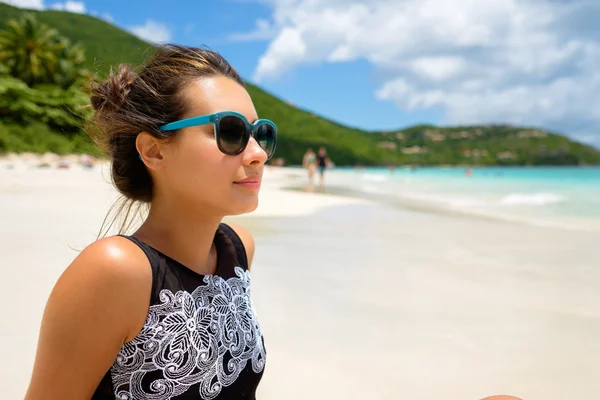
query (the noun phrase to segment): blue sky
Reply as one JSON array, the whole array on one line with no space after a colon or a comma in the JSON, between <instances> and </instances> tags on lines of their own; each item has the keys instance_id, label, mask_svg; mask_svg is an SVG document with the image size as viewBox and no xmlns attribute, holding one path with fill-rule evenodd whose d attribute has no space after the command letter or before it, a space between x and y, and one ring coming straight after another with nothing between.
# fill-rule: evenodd
<instances>
[{"instance_id":1,"label":"blue sky","mask_svg":"<svg viewBox=\"0 0 600 400\"><path fill-rule=\"evenodd\" d=\"M200 2L178 1L176 6L167 6L164 1L155 0L146 2L128 1L126 5L119 1L87 0L85 4L87 8L107 13L114 18L113 22L124 28L146 25L149 20L168 28L169 40L190 45L206 45L222 53L246 80L253 81L259 58L268 50L269 40L244 40L235 36L256 31L256 20L269 20L273 8L267 3L235 0L204 1ZM404 126L420 123L439 123L439 110L427 110L408 113L402 112L392 102L379 101L373 97L377 87L372 68L367 62L357 61L338 65L322 64L299 68L275 79L261 81L260 86L279 97L296 105L347 125L370 130L387 129L397 129ZM347 96L350 85L351 95ZM144 4L142 13L139 7Z\"/></svg>"},{"instance_id":2,"label":"blue sky","mask_svg":"<svg viewBox=\"0 0 600 400\"><path fill-rule=\"evenodd\" d=\"M50 0L3 0L8 3L31 8L56 8L96 15L153 42L168 41L191 45L206 45L222 53L246 79L289 102L344 124L370 130L392 130L419 123L448 125L486 123L510 123L541 127L565 133L579 140L600 146L600 109L597 105L600 91L600 32L600 2L589 0L496 0L489 2L474 0L215 0L190 1L128 0L90 0L61 2Z\"/></svg>"}]
</instances>

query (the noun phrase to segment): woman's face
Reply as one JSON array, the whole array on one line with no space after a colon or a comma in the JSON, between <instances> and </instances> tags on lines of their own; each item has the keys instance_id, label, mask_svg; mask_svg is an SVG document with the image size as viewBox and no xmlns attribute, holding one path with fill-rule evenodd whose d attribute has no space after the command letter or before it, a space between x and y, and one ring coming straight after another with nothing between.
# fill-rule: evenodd
<instances>
[{"instance_id":1,"label":"woman's face","mask_svg":"<svg viewBox=\"0 0 600 400\"><path fill-rule=\"evenodd\" d=\"M157 190L163 190L162 196L176 196L175 203L198 210L203 214L208 213L221 216L245 213L255 210L258 205L258 193L267 155L253 138L249 140L248 145L242 153L236 156L225 155L219 149L215 140L213 124L185 128L180 130L174 140L164 147L164 165L157 179ZM185 95L189 103L188 111L183 118L205 115L223 111L234 111L243 115L252 124L258 117L252 101L246 90L234 80L221 76L197 80L187 88ZM239 181L250 178L259 184L241 184Z\"/></svg>"}]
</instances>

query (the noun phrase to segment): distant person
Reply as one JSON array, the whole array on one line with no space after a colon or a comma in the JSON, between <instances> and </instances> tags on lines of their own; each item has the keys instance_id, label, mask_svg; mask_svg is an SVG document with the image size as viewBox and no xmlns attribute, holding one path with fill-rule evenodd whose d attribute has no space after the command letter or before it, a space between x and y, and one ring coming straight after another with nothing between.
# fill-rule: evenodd
<instances>
[{"instance_id":1,"label":"distant person","mask_svg":"<svg viewBox=\"0 0 600 400\"><path fill-rule=\"evenodd\" d=\"M135 233L104 237L87 246L58 279L45 308L31 381L25 400L52 399L253 399L264 370L266 353L262 332L251 299L250 269L255 249L252 236L241 227L222 223L223 216L250 212L256 210L264 165L272 156L275 148L277 129L271 121L258 118L255 108L240 76L218 53L203 49L163 44L138 74L125 64L102 85L92 89L91 103L94 110L90 132L104 147L111 159L112 180L120 193L131 202L149 204L149 213Z\"/></svg>"},{"instance_id":2,"label":"distant person","mask_svg":"<svg viewBox=\"0 0 600 400\"><path fill-rule=\"evenodd\" d=\"M91 169L94 167L95 163L93 158L86 154L82 155L80 162L84 169Z\"/></svg>"},{"instance_id":3,"label":"distant person","mask_svg":"<svg viewBox=\"0 0 600 400\"><path fill-rule=\"evenodd\" d=\"M331 165L331 161L327 154L326 148L322 146L319 150L317 157L317 165L319 173L320 180L319 181L320 187L324 187L324 176L326 168L330 167Z\"/></svg>"},{"instance_id":4,"label":"distant person","mask_svg":"<svg viewBox=\"0 0 600 400\"><path fill-rule=\"evenodd\" d=\"M57 165L57 168L60 169L69 169L71 166L71 162L68 160L60 160Z\"/></svg>"},{"instance_id":5,"label":"distant person","mask_svg":"<svg viewBox=\"0 0 600 400\"><path fill-rule=\"evenodd\" d=\"M312 149L313 148L308 148L303 157L303 163L302 161L303 168L307 169L309 185L308 183L308 190L312 190L314 186L314 175L317 167L316 162L316 155Z\"/></svg>"}]
</instances>

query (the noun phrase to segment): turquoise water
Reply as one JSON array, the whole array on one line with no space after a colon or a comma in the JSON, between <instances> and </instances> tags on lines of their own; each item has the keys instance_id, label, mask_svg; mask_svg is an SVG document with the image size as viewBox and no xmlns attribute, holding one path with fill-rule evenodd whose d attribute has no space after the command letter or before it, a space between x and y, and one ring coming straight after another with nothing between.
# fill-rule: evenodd
<instances>
[{"instance_id":1,"label":"turquoise water","mask_svg":"<svg viewBox=\"0 0 600 400\"><path fill-rule=\"evenodd\" d=\"M328 171L328 183L368 194L372 197L378 195L420 202L427 205L468 213L484 215L507 219L515 219L543 225L552 225L600 228L600 167L513 167L473 168L470 175L466 174L467 168L422 168L412 171L407 168L399 168L393 171L386 168L373 168L353 169L338 168Z\"/></svg>"}]
</instances>

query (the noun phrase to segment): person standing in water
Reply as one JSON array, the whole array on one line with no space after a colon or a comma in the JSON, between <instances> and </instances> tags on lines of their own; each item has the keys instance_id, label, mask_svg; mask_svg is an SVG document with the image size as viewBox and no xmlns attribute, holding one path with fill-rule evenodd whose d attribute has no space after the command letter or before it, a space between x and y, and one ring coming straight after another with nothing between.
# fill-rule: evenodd
<instances>
[{"instance_id":1,"label":"person standing in water","mask_svg":"<svg viewBox=\"0 0 600 400\"><path fill-rule=\"evenodd\" d=\"M317 158L317 163L319 174L319 179L320 177L319 184L322 189L324 186L324 176L326 168L330 167L331 163L331 159L327 156L327 152L325 147L321 146L318 153Z\"/></svg>"},{"instance_id":2,"label":"person standing in water","mask_svg":"<svg viewBox=\"0 0 600 400\"><path fill-rule=\"evenodd\" d=\"M90 126L91 133L104 147L111 159L112 182L126 199L125 210L130 210L133 203L149 204L149 214L135 233L103 237L86 247L66 269L55 285L45 308L32 375L25 399L113 400L118 399L253 399L265 367L266 353L264 339L252 301L250 271L255 248L252 236L241 227L222 223L223 216L250 212L257 208L264 163L272 157L276 144L277 130L274 122L259 118L241 77L218 53L204 49L164 44L137 74L128 66L121 65L117 74L111 73L106 82L92 89L91 101L94 111Z\"/></svg>"},{"instance_id":3,"label":"person standing in water","mask_svg":"<svg viewBox=\"0 0 600 400\"><path fill-rule=\"evenodd\" d=\"M308 183L308 191L312 191L314 187L314 176L316 168L316 155L312 149L313 148L308 148L303 157L303 163L302 161L303 168L307 169L309 185Z\"/></svg>"}]
</instances>

